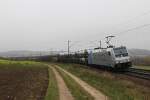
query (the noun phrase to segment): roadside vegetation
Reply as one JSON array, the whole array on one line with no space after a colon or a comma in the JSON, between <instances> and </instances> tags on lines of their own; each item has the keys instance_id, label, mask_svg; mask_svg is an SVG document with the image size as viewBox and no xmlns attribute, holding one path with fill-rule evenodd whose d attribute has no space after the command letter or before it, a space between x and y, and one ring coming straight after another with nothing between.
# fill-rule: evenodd
<instances>
[{"instance_id":1,"label":"roadside vegetation","mask_svg":"<svg viewBox=\"0 0 150 100\"><path fill-rule=\"evenodd\" d=\"M150 70L150 66L140 66L136 65L138 66L133 66L133 68L142 69L146 70Z\"/></svg>"},{"instance_id":2,"label":"roadside vegetation","mask_svg":"<svg viewBox=\"0 0 150 100\"><path fill-rule=\"evenodd\" d=\"M123 80L121 79L115 78L115 76L110 73L106 72L103 72L95 71L91 69L86 66L75 64L59 64L59 66L60 66L73 74L79 77L83 80L90 84L92 86L99 90L109 97L112 100L149 100L150 98L150 93L149 88L142 86L137 85L137 84L127 80Z\"/></svg>"},{"instance_id":3,"label":"roadside vegetation","mask_svg":"<svg viewBox=\"0 0 150 100\"><path fill-rule=\"evenodd\" d=\"M146 70L150 70L150 56L145 56L147 57L132 57L133 67L134 68L142 69Z\"/></svg>"},{"instance_id":4,"label":"roadside vegetation","mask_svg":"<svg viewBox=\"0 0 150 100\"><path fill-rule=\"evenodd\" d=\"M76 80L74 80L68 75L62 71L57 68L56 67L57 70L60 74L64 80L71 93L75 99L76 100L94 100L94 98L89 94L76 82L74 81Z\"/></svg>"},{"instance_id":5,"label":"roadside vegetation","mask_svg":"<svg viewBox=\"0 0 150 100\"><path fill-rule=\"evenodd\" d=\"M0 60L0 100L39 100L44 99L46 92L48 84L48 66L47 66L44 64L35 62L27 61L14 61L4 60Z\"/></svg>"},{"instance_id":6,"label":"roadside vegetation","mask_svg":"<svg viewBox=\"0 0 150 100\"><path fill-rule=\"evenodd\" d=\"M132 57L133 64L136 65L146 66L150 66L150 56L145 56L147 57Z\"/></svg>"},{"instance_id":7,"label":"roadside vegetation","mask_svg":"<svg viewBox=\"0 0 150 100\"><path fill-rule=\"evenodd\" d=\"M44 64L39 62L29 61L18 61L4 60L0 60L0 69L29 69L36 68L34 69L38 68L36 69L43 68L49 68Z\"/></svg>"},{"instance_id":8,"label":"roadside vegetation","mask_svg":"<svg viewBox=\"0 0 150 100\"><path fill-rule=\"evenodd\" d=\"M45 95L45 100L59 100L59 92L57 84L56 78L54 74L54 73L50 67L49 69L49 83L46 96Z\"/></svg>"}]
</instances>

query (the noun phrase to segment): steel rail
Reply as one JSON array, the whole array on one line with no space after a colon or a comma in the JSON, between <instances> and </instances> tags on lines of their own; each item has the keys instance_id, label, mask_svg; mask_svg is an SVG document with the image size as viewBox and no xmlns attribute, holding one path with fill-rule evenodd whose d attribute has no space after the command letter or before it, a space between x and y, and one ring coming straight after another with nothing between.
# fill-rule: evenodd
<instances>
[{"instance_id":1,"label":"steel rail","mask_svg":"<svg viewBox=\"0 0 150 100\"><path fill-rule=\"evenodd\" d=\"M150 70L138 69L134 68L130 68L123 74L129 75L135 77L144 79L149 80L150 80Z\"/></svg>"}]
</instances>

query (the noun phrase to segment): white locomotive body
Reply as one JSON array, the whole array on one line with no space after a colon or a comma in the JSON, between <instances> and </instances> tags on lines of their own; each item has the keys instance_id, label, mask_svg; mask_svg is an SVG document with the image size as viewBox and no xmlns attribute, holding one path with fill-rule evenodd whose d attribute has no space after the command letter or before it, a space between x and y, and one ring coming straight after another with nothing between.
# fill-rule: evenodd
<instances>
[{"instance_id":1,"label":"white locomotive body","mask_svg":"<svg viewBox=\"0 0 150 100\"><path fill-rule=\"evenodd\" d=\"M120 47L115 48L117 47L115 47L103 49L101 49L97 51L97 50L93 52L90 52L88 56L88 64L91 65L96 65L108 67L113 68L127 68L132 66L129 54L126 48L127 47L122 46Z\"/></svg>"}]
</instances>

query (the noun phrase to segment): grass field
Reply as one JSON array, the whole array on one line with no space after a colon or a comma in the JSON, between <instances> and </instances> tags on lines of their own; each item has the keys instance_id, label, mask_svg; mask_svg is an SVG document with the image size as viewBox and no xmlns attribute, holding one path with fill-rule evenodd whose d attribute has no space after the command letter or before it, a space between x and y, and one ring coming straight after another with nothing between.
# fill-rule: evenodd
<instances>
[{"instance_id":1,"label":"grass field","mask_svg":"<svg viewBox=\"0 0 150 100\"><path fill-rule=\"evenodd\" d=\"M49 69L49 83L46 96L45 95L45 100L59 100L59 92L57 84L56 78L54 74L54 73L50 67Z\"/></svg>"},{"instance_id":2,"label":"grass field","mask_svg":"<svg viewBox=\"0 0 150 100\"><path fill-rule=\"evenodd\" d=\"M45 65L41 63L26 61L16 61L0 60L0 100L40 100L44 99L46 92L48 84L48 67Z\"/></svg>"},{"instance_id":3,"label":"grass field","mask_svg":"<svg viewBox=\"0 0 150 100\"><path fill-rule=\"evenodd\" d=\"M71 92L71 93L73 96L75 100L94 100L94 98L89 94L76 82L69 76L65 73L64 72L59 70L60 69L57 69L60 74L63 78L67 86Z\"/></svg>"},{"instance_id":4,"label":"grass field","mask_svg":"<svg viewBox=\"0 0 150 100\"><path fill-rule=\"evenodd\" d=\"M85 66L74 64L59 64L61 67L67 70L80 78L96 88L102 92L106 95L112 100L149 100L150 98L150 88L147 88L143 86L135 85L137 84L130 81L114 78L116 77L107 72L103 72L99 73L98 71L94 71Z\"/></svg>"},{"instance_id":5,"label":"grass field","mask_svg":"<svg viewBox=\"0 0 150 100\"><path fill-rule=\"evenodd\" d=\"M50 68L49 70L46 64L36 62L28 61L16 61L0 60L0 100L52 100L59 100L59 96L57 84L54 73ZM92 70L86 66L84 66L76 64L59 64L61 67L67 70L73 74L79 77L94 87L102 92L110 98L110 100L150 100L150 87L145 87L137 84L130 81L117 78L112 74L107 72L101 72L93 70ZM93 98L85 91L70 77L63 72L59 71L59 72L63 78L67 86L76 100L93 100Z\"/></svg>"}]
</instances>

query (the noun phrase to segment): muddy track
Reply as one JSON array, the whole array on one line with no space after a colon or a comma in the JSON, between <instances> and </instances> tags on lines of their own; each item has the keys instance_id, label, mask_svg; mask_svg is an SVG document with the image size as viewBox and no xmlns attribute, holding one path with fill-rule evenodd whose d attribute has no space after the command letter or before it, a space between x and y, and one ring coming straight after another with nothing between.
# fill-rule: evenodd
<instances>
[{"instance_id":1,"label":"muddy track","mask_svg":"<svg viewBox=\"0 0 150 100\"><path fill-rule=\"evenodd\" d=\"M92 96L96 99L94 100L108 100L106 96L99 91L94 88L88 84L77 77L65 70L61 68L57 65L54 66L56 67L64 72L76 81L80 86Z\"/></svg>"},{"instance_id":2,"label":"muddy track","mask_svg":"<svg viewBox=\"0 0 150 100\"><path fill-rule=\"evenodd\" d=\"M59 99L60 98L59 100L74 100L73 96L72 95L66 85L63 79L60 75L56 70L54 67L50 66L49 66L53 71L56 77L56 80L58 84L59 92L59 97L60 95Z\"/></svg>"}]
</instances>

